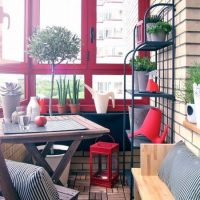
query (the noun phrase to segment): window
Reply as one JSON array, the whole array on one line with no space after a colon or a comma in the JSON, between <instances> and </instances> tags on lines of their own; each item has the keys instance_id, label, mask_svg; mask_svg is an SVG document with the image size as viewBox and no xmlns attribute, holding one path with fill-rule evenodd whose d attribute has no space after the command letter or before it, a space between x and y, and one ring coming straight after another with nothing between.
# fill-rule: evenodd
<instances>
[{"instance_id":1,"label":"window","mask_svg":"<svg viewBox=\"0 0 200 200\"><path fill-rule=\"evenodd\" d=\"M0 64L3 64L11 62L23 62L24 60L24 38L25 8L25 1L23 0L14 1L12 0L3 0L1 5L1 2L0 5L0 11L2 15L2 17L0 21L2 21L2 25L0 29L0 43L2 44L2 48L0 50Z\"/></svg>"},{"instance_id":2,"label":"window","mask_svg":"<svg viewBox=\"0 0 200 200\"><path fill-rule=\"evenodd\" d=\"M47 26L60 26L65 27L69 30L74 34L76 34L80 39L81 37L81 0L54 0L41 0L40 3L40 26L41 28L45 28ZM80 54L78 58L75 62L80 63Z\"/></svg>"},{"instance_id":3,"label":"window","mask_svg":"<svg viewBox=\"0 0 200 200\"><path fill-rule=\"evenodd\" d=\"M47 26L64 26L73 33L78 35L81 39L81 49L80 54L77 60L72 62L65 62L55 67L55 79L59 78L59 74L64 75L70 78L72 74L80 74L81 82L86 84L100 92L107 92L109 89L114 91L118 103L122 104L123 94L123 68L124 54L132 49L133 42L132 35L134 25L138 19L138 12L137 1L127 0L58 0L40 0L36 1L22 0L15 1L11 0L0 0L0 15L4 12L2 20L0 17L0 72L4 78L6 73L11 77L10 73L17 73L12 76L21 81L22 87L25 88L26 83L26 93L25 97L36 96L34 95L48 97L50 93L51 67L47 63L40 64L28 59L25 51L27 46L28 39L37 26L43 28ZM86 111L94 102L90 93L85 91L82 85L81 103ZM54 86L54 98L57 98L57 87L55 81ZM127 86L131 85L131 80L127 79ZM2 78L1 81L6 80Z\"/></svg>"},{"instance_id":4,"label":"window","mask_svg":"<svg viewBox=\"0 0 200 200\"><path fill-rule=\"evenodd\" d=\"M135 18L129 18L133 15L134 1L126 0L122 1L107 1L97 0L97 22L96 26L97 30L97 53L96 57L97 63L123 63L123 59L125 55L125 53L132 49L133 39L132 41L133 21Z\"/></svg>"}]
</instances>

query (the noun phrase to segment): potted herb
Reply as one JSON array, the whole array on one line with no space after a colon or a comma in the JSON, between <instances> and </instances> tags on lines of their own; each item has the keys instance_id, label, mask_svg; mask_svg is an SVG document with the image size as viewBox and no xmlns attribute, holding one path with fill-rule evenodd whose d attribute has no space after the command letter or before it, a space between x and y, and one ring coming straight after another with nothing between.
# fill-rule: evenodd
<instances>
[{"instance_id":1,"label":"potted herb","mask_svg":"<svg viewBox=\"0 0 200 200\"><path fill-rule=\"evenodd\" d=\"M155 25L155 23L163 21L160 15L152 15L148 17L147 16L145 20L146 26L146 30L148 30L151 26ZM147 41L151 41L151 34L147 32L146 35L148 36L146 37Z\"/></svg>"},{"instance_id":2,"label":"potted herb","mask_svg":"<svg viewBox=\"0 0 200 200\"><path fill-rule=\"evenodd\" d=\"M77 80L76 77L76 75L73 75L73 79L71 85L68 79L68 83L69 87L68 86L69 92L70 103L69 105L71 113L73 113L74 114L79 112L80 110L79 98L80 86L80 79Z\"/></svg>"},{"instance_id":3,"label":"potted herb","mask_svg":"<svg viewBox=\"0 0 200 200\"><path fill-rule=\"evenodd\" d=\"M151 61L149 57L141 57L137 56L134 60L134 63L131 59L130 62L131 66L135 67L134 68L134 85L135 85L134 89L137 90L142 91L146 91L146 88L148 80L148 72L155 70L156 70L156 63ZM138 88L137 86L138 84Z\"/></svg>"},{"instance_id":4,"label":"potted herb","mask_svg":"<svg viewBox=\"0 0 200 200\"><path fill-rule=\"evenodd\" d=\"M152 26L147 29L147 33L151 34L151 41L154 41L161 42L165 41L166 35L170 33L168 32L171 32L172 28L172 25L167 22L161 21L162 22L158 22L156 23Z\"/></svg>"},{"instance_id":5,"label":"potted herb","mask_svg":"<svg viewBox=\"0 0 200 200\"><path fill-rule=\"evenodd\" d=\"M68 90L67 92L68 88L67 90L68 85L66 81L66 76L64 76L63 80L61 75L59 78L59 80L56 80L58 92L58 113L60 114L64 114L66 112L66 108L67 94Z\"/></svg>"},{"instance_id":6,"label":"potted herb","mask_svg":"<svg viewBox=\"0 0 200 200\"><path fill-rule=\"evenodd\" d=\"M28 50L28 54L33 58L40 63L47 63L51 65L51 72L52 76L51 81L51 90L49 104L49 114L52 115L52 99L53 95L54 77L54 73L56 65L61 64L64 60L68 61L76 59L80 50L80 39L74 34L70 31L63 27L55 26L51 26L53 27L47 27L44 29L37 29L32 35L29 41Z\"/></svg>"},{"instance_id":7,"label":"potted herb","mask_svg":"<svg viewBox=\"0 0 200 200\"><path fill-rule=\"evenodd\" d=\"M194 84L193 85L193 93L194 97L195 111L197 127L200 128L200 111L199 113L200 105L200 63L195 63L194 65L190 67L188 71L188 75L190 79L190 83Z\"/></svg>"}]
</instances>

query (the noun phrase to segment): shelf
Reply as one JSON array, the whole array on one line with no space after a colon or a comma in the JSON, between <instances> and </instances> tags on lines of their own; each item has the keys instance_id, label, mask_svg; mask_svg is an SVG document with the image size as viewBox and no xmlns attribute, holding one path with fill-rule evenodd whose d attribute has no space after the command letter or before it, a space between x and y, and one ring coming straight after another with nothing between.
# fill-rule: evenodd
<instances>
[{"instance_id":1,"label":"shelf","mask_svg":"<svg viewBox=\"0 0 200 200\"><path fill-rule=\"evenodd\" d=\"M135 90L134 95L134 96L139 97L161 97L173 100L175 100L175 99L174 95L161 92L160 93L146 92L136 92ZM132 95L132 90L126 90L126 92Z\"/></svg>"},{"instance_id":2,"label":"shelf","mask_svg":"<svg viewBox=\"0 0 200 200\"><path fill-rule=\"evenodd\" d=\"M169 46L173 44L173 43L172 41L158 42L147 41L139 45L137 50L140 51L155 51L161 49L162 49Z\"/></svg>"},{"instance_id":3,"label":"shelf","mask_svg":"<svg viewBox=\"0 0 200 200\"><path fill-rule=\"evenodd\" d=\"M191 123L186 120L183 122L184 127L185 127L199 134L200 134L200 128L198 128L196 124Z\"/></svg>"}]
</instances>

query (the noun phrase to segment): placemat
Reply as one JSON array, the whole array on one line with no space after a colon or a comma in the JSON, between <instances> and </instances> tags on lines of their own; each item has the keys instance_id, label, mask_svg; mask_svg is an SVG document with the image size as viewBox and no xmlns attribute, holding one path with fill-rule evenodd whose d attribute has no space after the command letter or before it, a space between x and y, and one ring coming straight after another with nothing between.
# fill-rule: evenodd
<instances>
[{"instance_id":1,"label":"placemat","mask_svg":"<svg viewBox=\"0 0 200 200\"><path fill-rule=\"evenodd\" d=\"M6 123L2 123L3 131L6 134L13 134L28 133L47 132L64 131L80 130L84 130L87 129L86 127L73 120L69 119L66 120L61 120L51 121L47 121L47 123L46 125L42 127L38 127L35 123L32 122L30 125L29 130L22 130L20 129L18 124Z\"/></svg>"}]
</instances>

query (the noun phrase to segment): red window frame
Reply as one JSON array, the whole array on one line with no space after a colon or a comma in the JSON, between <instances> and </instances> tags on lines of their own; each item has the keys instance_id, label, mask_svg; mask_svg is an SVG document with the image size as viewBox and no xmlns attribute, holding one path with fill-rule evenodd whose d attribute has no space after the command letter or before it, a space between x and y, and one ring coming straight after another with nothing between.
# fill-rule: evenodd
<instances>
[{"instance_id":1,"label":"red window frame","mask_svg":"<svg viewBox=\"0 0 200 200\"><path fill-rule=\"evenodd\" d=\"M95 28L93 29L96 30L96 1L92 0L82 0L82 25L81 29L82 31L81 36L82 40L81 53L81 57L82 61L81 64L63 64L56 66L55 74L83 74L85 77L85 83L91 86L92 84L92 75L123 75L123 64L96 64L96 40L94 40L92 44L89 37L91 28ZM25 74L25 102L29 100L30 96L34 96L36 92L35 85L36 79L35 75L40 74L51 74L50 66L46 64L38 64L34 62L24 53L24 63L11 63L4 65L0 65L0 73L8 73ZM27 50L27 41L35 27L38 27L39 23L39 14L40 0L28 1L30 0L25 0L25 44L24 49ZM94 103L90 93L85 89L85 99L81 101L81 111L95 111ZM143 18L145 11L149 6L149 0L142 1L138 0L138 16L139 20ZM110 103L109 111L122 111L123 109L123 100L116 100L116 108L113 110ZM148 99L144 99L142 100L136 100L137 103L149 103ZM90 60L87 59L88 53Z\"/></svg>"}]
</instances>

